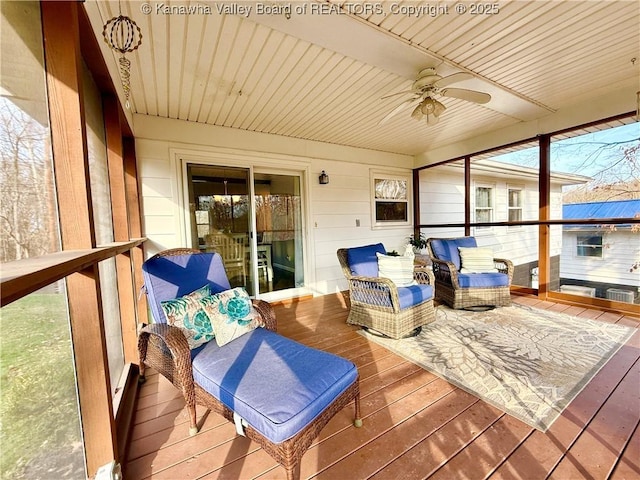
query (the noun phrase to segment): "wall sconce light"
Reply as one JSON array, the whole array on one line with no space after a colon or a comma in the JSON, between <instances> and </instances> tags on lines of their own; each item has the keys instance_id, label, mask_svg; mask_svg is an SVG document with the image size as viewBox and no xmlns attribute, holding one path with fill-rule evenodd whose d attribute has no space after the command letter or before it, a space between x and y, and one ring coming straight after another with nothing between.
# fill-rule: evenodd
<instances>
[{"instance_id":1,"label":"wall sconce light","mask_svg":"<svg viewBox=\"0 0 640 480\"><path fill-rule=\"evenodd\" d=\"M324 170L323 170L319 177L319 183L323 185L329 183L329 177L325 172Z\"/></svg>"}]
</instances>

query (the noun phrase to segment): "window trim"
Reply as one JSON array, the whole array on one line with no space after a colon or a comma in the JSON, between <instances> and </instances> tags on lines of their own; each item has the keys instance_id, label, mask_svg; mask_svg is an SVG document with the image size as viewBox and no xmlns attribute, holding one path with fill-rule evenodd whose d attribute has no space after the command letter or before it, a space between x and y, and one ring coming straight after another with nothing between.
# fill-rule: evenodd
<instances>
[{"instance_id":1,"label":"window trim","mask_svg":"<svg viewBox=\"0 0 640 480\"><path fill-rule=\"evenodd\" d=\"M496 202L496 185L492 183L480 182L474 182L472 199L473 203L472 207L473 213L473 223L479 223L477 216L477 212L478 208L477 203L477 188L485 188L490 190L490 207L479 207L485 210L489 210L491 215L489 216L491 217L487 223L491 223L495 222ZM474 234L480 234L489 233L494 230L494 226L473 226Z\"/></svg>"},{"instance_id":2,"label":"window trim","mask_svg":"<svg viewBox=\"0 0 640 480\"><path fill-rule=\"evenodd\" d=\"M605 250L604 236L602 233L594 232L587 234L583 234L577 233L575 239L575 244L574 257L577 259L585 259L604 260L604 248ZM582 237L600 237L600 245L593 245L585 243L580 243L579 239ZM600 255L583 255L579 253L581 248L592 248L600 251Z\"/></svg>"},{"instance_id":3,"label":"window trim","mask_svg":"<svg viewBox=\"0 0 640 480\"><path fill-rule=\"evenodd\" d=\"M515 185L507 184L506 188L507 190L507 199L506 203L507 209L507 222L513 222L510 218L510 214L512 210L520 210L520 220L517 220L517 222L521 222L525 220L524 215L524 201L525 187L521 185ZM520 192L520 205L516 207L510 206L510 193L512 190L516 190ZM510 230L521 229L523 225L509 225L508 228Z\"/></svg>"}]
</instances>

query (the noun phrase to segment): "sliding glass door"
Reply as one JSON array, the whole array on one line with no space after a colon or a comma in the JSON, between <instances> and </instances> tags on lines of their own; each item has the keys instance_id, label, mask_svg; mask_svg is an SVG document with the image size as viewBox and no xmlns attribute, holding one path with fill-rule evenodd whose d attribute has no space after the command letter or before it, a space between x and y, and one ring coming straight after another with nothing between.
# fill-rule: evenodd
<instances>
[{"instance_id":1,"label":"sliding glass door","mask_svg":"<svg viewBox=\"0 0 640 480\"><path fill-rule=\"evenodd\" d=\"M187 168L190 206L192 247L209 252L218 252L222 257L228 277L232 287L243 286L251 293L253 280L250 257L251 210L249 184L249 170L240 168L227 168L189 164Z\"/></svg>"},{"instance_id":2,"label":"sliding glass door","mask_svg":"<svg viewBox=\"0 0 640 480\"><path fill-rule=\"evenodd\" d=\"M221 253L231 286L244 286L251 295L304 286L301 192L300 176L274 174L265 172L253 173L250 169L219 166L188 164L187 169L189 194L191 238L193 248Z\"/></svg>"},{"instance_id":3,"label":"sliding glass door","mask_svg":"<svg viewBox=\"0 0 640 480\"><path fill-rule=\"evenodd\" d=\"M260 284L260 292L281 290L304 286L302 210L301 183L299 176L264 173L255 173L254 181L255 189L255 201L258 265Z\"/></svg>"}]
</instances>

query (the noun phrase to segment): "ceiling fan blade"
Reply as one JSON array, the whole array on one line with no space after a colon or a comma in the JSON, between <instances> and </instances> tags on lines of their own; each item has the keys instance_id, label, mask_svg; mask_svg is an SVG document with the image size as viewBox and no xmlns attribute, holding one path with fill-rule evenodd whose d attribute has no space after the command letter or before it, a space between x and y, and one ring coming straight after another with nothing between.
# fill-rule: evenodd
<instances>
[{"instance_id":1,"label":"ceiling fan blade","mask_svg":"<svg viewBox=\"0 0 640 480\"><path fill-rule=\"evenodd\" d=\"M377 125L381 125L385 123L389 120L394 116L406 108L411 104L421 99L418 98L411 98L404 101L395 108L381 120Z\"/></svg>"},{"instance_id":2,"label":"ceiling fan blade","mask_svg":"<svg viewBox=\"0 0 640 480\"><path fill-rule=\"evenodd\" d=\"M470 90L455 88L450 88L444 90L440 92L443 96L447 97L460 99L480 104L484 104L488 103L491 99L490 95L486 93Z\"/></svg>"},{"instance_id":3,"label":"ceiling fan blade","mask_svg":"<svg viewBox=\"0 0 640 480\"><path fill-rule=\"evenodd\" d=\"M434 83L434 86L438 88L443 88L454 83L474 78L473 74L465 72L459 72L442 78Z\"/></svg>"},{"instance_id":4,"label":"ceiling fan blade","mask_svg":"<svg viewBox=\"0 0 640 480\"><path fill-rule=\"evenodd\" d=\"M380 98L382 99L386 99L395 96L404 94L415 93L413 90L405 90L407 91L402 91L389 94L382 97Z\"/></svg>"}]
</instances>

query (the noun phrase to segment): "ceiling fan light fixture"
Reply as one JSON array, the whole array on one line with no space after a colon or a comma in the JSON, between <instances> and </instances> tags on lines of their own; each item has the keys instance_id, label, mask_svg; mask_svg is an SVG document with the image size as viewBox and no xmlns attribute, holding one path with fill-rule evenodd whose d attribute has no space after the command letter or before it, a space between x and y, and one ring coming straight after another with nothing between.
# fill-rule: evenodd
<instances>
[{"instance_id":1,"label":"ceiling fan light fixture","mask_svg":"<svg viewBox=\"0 0 640 480\"><path fill-rule=\"evenodd\" d=\"M422 111L422 103L420 103L413 111L411 115L412 118L417 120L421 120L424 116L423 112Z\"/></svg>"},{"instance_id":2,"label":"ceiling fan light fixture","mask_svg":"<svg viewBox=\"0 0 640 480\"><path fill-rule=\"evenodd\" d=\"M446 110L446 106L440 102L436 100L434 100L434 110L433 114L437 117L438 117Z\"/></svg>"},{"instance_id":3,"label":"ceiling fan light fixture","mask_svg":"<svg viewBox=\"0 0 640 480\"><path fill-rule=\"evenodd\" d=\"M426 118L426 122L429 126L437 124L439 122L439 118L438 116L434 114L435 115L427 115Z\"/></svg>"},{"instance_id":4,"label":"ceiling fan light fixture","mask_svg":"<svg viewBox=\"0 0 640 480\"><path fill-rule=\"evenodd\" d=\"M430 97L426 97L420 105L421 109L421 112L426 115L433 114L435 111L435 101Z\"/></svg>"}]
</instances>

